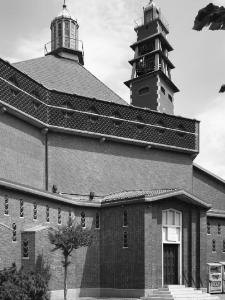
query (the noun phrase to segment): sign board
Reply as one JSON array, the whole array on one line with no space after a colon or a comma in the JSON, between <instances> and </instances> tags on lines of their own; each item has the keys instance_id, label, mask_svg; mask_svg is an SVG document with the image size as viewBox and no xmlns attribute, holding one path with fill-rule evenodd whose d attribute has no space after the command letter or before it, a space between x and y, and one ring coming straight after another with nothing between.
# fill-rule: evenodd
<instances>
[{"instance_id":1,"label":"sign board","mask_svg":"<svg viewBox=\"0 0 225 300\"><path fill-rule=\"evenodd\" d=\"M222 293L222 265L217 263L213 264L214 263L210 263L209 265L208 263L208 292L211 293Z\"/></svg>"}]
</instances>

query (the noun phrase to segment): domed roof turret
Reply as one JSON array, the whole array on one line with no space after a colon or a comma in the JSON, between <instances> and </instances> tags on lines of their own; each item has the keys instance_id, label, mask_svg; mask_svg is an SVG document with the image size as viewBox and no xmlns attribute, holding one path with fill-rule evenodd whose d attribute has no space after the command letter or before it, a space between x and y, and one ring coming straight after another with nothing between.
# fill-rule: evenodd
<instances>
[{"instance_id":1,"label":"domed roof turret","mask_svg":"<svg viewBox=\"0 0 225 300\"><path fill-rule=\"evenodd\" d=\"M71 18L72 18L70 13L68 9L67 10L67 6L64 1L63 8L63 9L58 16L58 17Z\"/></svg>"}]
</instances>

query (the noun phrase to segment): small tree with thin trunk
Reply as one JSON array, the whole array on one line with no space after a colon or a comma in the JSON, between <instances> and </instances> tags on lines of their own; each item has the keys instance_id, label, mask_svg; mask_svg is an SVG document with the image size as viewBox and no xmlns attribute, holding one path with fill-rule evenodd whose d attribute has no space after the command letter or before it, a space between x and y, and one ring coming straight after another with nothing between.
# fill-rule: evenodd
<instances>
[{"instance_id":1,"label":"small tree with thin trunk","mask_svg":"<svg viewBox=\"0 0 225 300\"><path fill-rule=\"evenodd\" d=\"M63 260L62 262L64 270L64 300L67 300L67 279L68 267L70 263L69 258L74 250L83 247L87 247L91 245L93 239L92 230L84 228L80 225L78 225L70 218L68 221L67 225L59 227L58 229L50 228L49 231L49 239L51 243L55 246L52 251L61 250L63 255Z\"/></svg>"}]
</instances>

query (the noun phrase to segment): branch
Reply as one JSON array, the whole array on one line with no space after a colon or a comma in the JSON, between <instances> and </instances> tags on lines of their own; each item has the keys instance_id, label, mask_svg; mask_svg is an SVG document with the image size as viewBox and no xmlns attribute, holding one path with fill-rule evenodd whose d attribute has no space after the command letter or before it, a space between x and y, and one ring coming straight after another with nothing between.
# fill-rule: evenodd
<instances>
[{"instance_id":1,"label":"branch","mask_svg":"<svg viewBox=\"0 0 225 300\"><path fill-rule=\"evenodd\" d=\"M211 3L210 4L203 8L199 10L199 11L195 19L193 29L199 31L201 31L204 27L208 27L209 30L225 30L225 8L222 6L218 6Z\"/></svg>"}]
</instances>

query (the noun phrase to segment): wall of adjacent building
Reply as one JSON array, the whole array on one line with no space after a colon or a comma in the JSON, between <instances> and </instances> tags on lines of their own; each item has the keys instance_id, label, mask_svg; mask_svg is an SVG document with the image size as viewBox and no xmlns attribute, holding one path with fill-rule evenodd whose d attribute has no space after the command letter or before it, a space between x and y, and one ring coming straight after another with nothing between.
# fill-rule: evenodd
<instances>
[{"instance_id":1,"label":"wall of adjacent building","mask_svg":"<svg viewBox=\"0 0 225 300\"><path fill-rule=\"evenodd\" d=\"M225 210L225 203L224 199L225 195L225 184L211 176L194 167L193 170L193 194L200 198L202 200L210 204L212 204L213 209L218 209Z\"/></svg>"},{"instance_id":2,"label":"wall of adjacent building","mask_svg":"<svg viewBox=\"0 0 225 300\"><path fill-rule=\"evenodd\" d=\"M59 191L70 193L88 194L92 191L99 195L103 195L115 192L127 190L148 190L156 188L182 188L186 190L191 190L192 184L192 161L190 156L176 152L151 149L148 152L145 147L141 147L108 141L101 143L99 139L84 138L73 135L69 135L57 133L49 133L49 190L54 184L58 186Z\"/></svg>"},{"instance_id":3,"label":"wall of adjacent building","mask_svg":"<svg viewBox=\"0 0 225 300\"><path fill-rule=\"evenodd\" d=\"M9 114L5 113L6 114L0 114L0 139L1 143L0 150L0 178L32 186L37 188L44 189L44 177L45 157L43 136L40 129L36 128Z\"/></svg>"}]
</instances>

